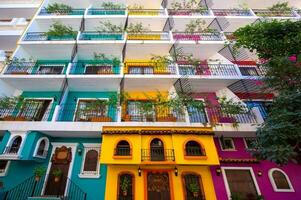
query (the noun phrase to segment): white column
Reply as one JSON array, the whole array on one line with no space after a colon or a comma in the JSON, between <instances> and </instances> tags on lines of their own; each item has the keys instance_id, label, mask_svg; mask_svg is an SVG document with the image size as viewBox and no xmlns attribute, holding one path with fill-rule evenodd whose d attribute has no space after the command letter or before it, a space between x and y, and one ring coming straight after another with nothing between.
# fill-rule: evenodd
<instances>
[{"instance_id":1,"label":"white column","mask_svg":"<svg viewBox=\"0 0 301 200\"><path fill-rule=\"evenodd\" d=\"M61 108L59 105L56 105L55 109L54 110L53 117L52 115L52 120L51 121L53 122L58 121Z\"/></svg>"}]
</instances>

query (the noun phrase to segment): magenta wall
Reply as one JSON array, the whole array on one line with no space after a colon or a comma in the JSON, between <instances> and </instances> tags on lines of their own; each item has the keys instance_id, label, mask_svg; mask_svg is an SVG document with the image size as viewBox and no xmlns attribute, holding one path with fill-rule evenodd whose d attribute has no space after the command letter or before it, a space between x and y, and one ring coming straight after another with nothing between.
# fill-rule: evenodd
<instances>
[{"instance_id":1,"label":"magenta wall","mask_svg":"<svg viewBox=\"0 0 301 200\"><path fill-rule=\"evenodd\" d=\"M265 200L301 200L301 165L297 165L292 163L284 167L280 167L270 162L266 161L263 161L258 164L221 164L221 168L223 166L248 167L252 167L261 193L265 198ZM289 177L295 192L274 192L273 188L271 184L268 175L268 171L272 168L279 168L286 172L287 176ZM221 151L220 145L217 138L215 138L215 144L220 157L223 158L250 158L250 155L245 149L243 138L235 138L234 143L237 151ZM216 194L218 200L228 200L227 195L224 183L222 173L217 177L215 170L218 167L211 167L212 176L215 187ZM262 176L258 176L257 174L258 170L262 172Z\"/></svg>"}]
</instances>

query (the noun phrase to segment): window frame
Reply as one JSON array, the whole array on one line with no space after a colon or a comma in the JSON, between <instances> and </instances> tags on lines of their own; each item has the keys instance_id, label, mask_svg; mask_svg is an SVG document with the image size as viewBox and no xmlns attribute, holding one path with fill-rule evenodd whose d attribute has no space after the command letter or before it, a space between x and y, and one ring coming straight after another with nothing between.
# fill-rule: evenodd
<instances>
[{"instance_id":1,"label":"window frame","mask_svg":"<svg viewBox=\"0 0 301 200\"><path fill-rule=\"evenodd\" d=\"M80 174L78 175L80 179L81 178L100 178L100 162L101 144L99 143L83 143L84 148L82 152L82 157L83 155L81 166ZM86 156L87 152L85 148L95 148L95 149L98 153L97 165L96 169L95 174L89 174L85 173L84 168L85 163L86 159Z\"/></svg>"},{"instance_id":2,"label":"window frame","mask_svg":"<svg viewBox=\"0 0 301 200\"><path fill-rule=\"evenodd\" d=\"M206 150L204 146L201 142L194 138L193 138L186 140L183 144L183 150L184 158L187 159L207 159L207 157ZM201 151L204 155L187 155L186 150L186 146L188 142L191 142L189 141L193 141L197 143L198 143Z\"/></svg>"},{"instance_id":3,"label":"window frame","mask_svg":"<svg viewBox=\"0 0 301 200\"><path fill-rule=\"evenodd\" d=\"M229 185L226 174L226 171L227 169L232 170L249 170L256 190L258 195L261 195L260 189L258 184L257 181L257 180L252 167L221 167L223 179L227 194L228 199L231 200L231 193Z\"/></svg>"},{"instance_id":4,"label":"window frame","mask_svg":"<svg viewBox=\"0 0 301 200\"><path fill-rule=\"evenodd\" d=\"M7 175L9 167L11 163L11 161L7 160L7 163L5 167L4 172L0 173L0 177L5 177Z\"/></svg>"},{"instance_id":5,"label":"window frame","mask_svg":"<svg viewBox=\"0 0 301 200\"><path fill-rule=\"evenodd\" d=\"M5 149L12 146L13 141L19 136L20 136L22 140L20 146L16 155L12 155L8 153L5 153L5 150L4 150L2 155L0 155L6 158L17 159L21 156L21 152L23 151L23 146L24 146L27 135L27 133L23 134L24 133L11 133L10 137L5 147Z\"/></svg>"},{"instance_id":6,"label":"window frame","mask_svg":"<svg viewBox=\"0 0 301 200\"><path fill-rule=\"evenodd\" d=\"M245 149L250 150L254 150L254 148L249 147L247 141L245 140L250 139L252 139L256 141L256 137L245 137L243 138Z\"/></svg>"},{"instance_id":7,"label":"window frame","mask_svg":"<svg viewBox=\"0 0 301 200\"><path fill-rule=\"evenodd\" d=\"M236 151L236 150L233 138L231 137L224 137L224 141L226 139L231 140L231 145L232 143L233 148L229 149L224 149L222 144L221 137L218 138L220 146L220 147L222 151Z\"/></svg>"},{"instance_id":8,"label":"window frame","mask_svg":"<svg viewBox=\"0 0 301 200\"><path fill-rule=\"evenodd\" d=\"M46 137L42 137L37 141L36 146L34 152L33 157L41 158L45 159L47 157L48 153L47 151L47 154L46 156L42 156L37 154L38 152L39 147L41 142L44 140L46 140L45 146L44 148L44 152L45 150L48 151L49 150L50 144L50 142L48 138Z\"/></svg>"},{"instance_id":9,"label":"window frame","mask_svg":"<svg viewBox=\"0 0 301 200\"><path fill-rule=\"evenodd\" d=\"M132 145L130 141L130 140L122 138L120 139L115 143L114 147L113 158L117 159L115 158L120 159L120 158L123 159L131 159L132 157ZM115 153L115 149L117 149L117 145L122 141L126 141L129 145L130 154L128 155L116 155Z\"/></svg>"},{"instance_id":10,"label":"window frame","mask_svg":"<svg viewBox=\"0 0 301 200\"><path fill-rule=\"evenodd\" d=\"M278 168L274 168L270 169L268 173L269 179L274 191L277 192L295 192L295 191L288 176L287 175L284 171ZM274 171L278 171L282 173L285 177L288 184L290 188L291 189L278 189L274 179L273 174Z\"/></svg>"}]
</instances>

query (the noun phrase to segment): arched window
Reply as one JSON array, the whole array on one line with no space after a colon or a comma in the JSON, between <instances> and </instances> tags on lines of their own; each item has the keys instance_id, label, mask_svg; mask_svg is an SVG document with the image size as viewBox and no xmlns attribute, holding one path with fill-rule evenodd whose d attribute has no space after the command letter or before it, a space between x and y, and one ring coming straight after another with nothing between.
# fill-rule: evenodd
<instances>
[{"instance_id":1,"label":"arched window","mask_svg":"<svg viewBox=\"0 0 301 200\"><path fill-rule=\"evenodd\" d=\"M152 140L150 144L150 150L151 160L154 161L164 161L165 159L164 152L165 154L164 150L164 146L163 143L160 139L156 138Z\"/></svg>"},{"instance_id":2,"label":"arched window","mask_svg":"<svg viewBox=\"0 0 301 200\"><path fill-rule=\"evenodd\" d=\"M287 176L285 172L280 169L274 168L269 171L269 177L274 190L274 191L281 192L293 192L294 190L292 186L288 176Z\"/></svg>"},{"instance_id":3,"label":"arched window","mask_svg":"<svg viewBox=\"0 0 301 200\"><path fill-rule=\"evenodd\" d=\"M134 186L134 176L132 174L128 173L123 173L118 176L118 196L117 200L133 200L134 198L134 190L133 192Z\"/></svg>"},{"instance_id":4,"label":"arched window","mask_svg":"<svg viewBox=\"0 0 301 200\"><path fill-rule=\"evenodd\" d=\"M97 170L98 166L98 152L96 150L92 149L86 152L85 158L83 171L86 173L90 173L93 174L97 173L98 169Z\"/></svg>"},{"instance_id":5,"label":"arched window","mask_svg":"<svg viewBox=\"0 0 301 200\"><path fill-rule=\"evenodd\" d=\"M49 141L48 138L44 137L42 138L41 138L38 140L34 156L42 157L46 157L48 152L49 145Z\"/></svg>"},{"instance_id":6,"label":"arched window","mask_svg":"<svg viewBox=\"0 0 301 200\"><path fill-rule=\"evenodd\" d=\"M183 182L185 194L185 199L188 200L201 200L205 199L205 198L202 181L200 176L196 174L192 173L187 173L189 174L185 174L181 177L183 178Z\"/></svg>"},{"instance_id":7,"label":"arched window","mask_svg":"<svg viewBox=\"0 0 301 200\"><path fill-rule=\"evenodd\" d=\"M185 156L205 156L205 151L199 143L195 141L191 140L192 141L188 141L185 145Z\"/></svg>"},{"instance_id":8,"label":"arched window","mask_svg":"<svg viewBox=\"0 0 301 200\"><path fill-rule=\"evenodd\" d=\"M10 146L8 147L7 148L7 153L12 154L18 154L18 152L20 148L22 141L22 137L20 136L16 136L12 141Z\"/></svg>"},{"instance_id":9,"label":"arched window","mask_svg":"<svg viewBox=\"0 0 301 200\"><path fill-rule=\"evenodd\" d=\"M127 156L131 155L131 152L130 145L126 140L122 140L120 141L119 141L116 147L115 151L115 155L120 156Z\"/></svg>"}]
</instances>

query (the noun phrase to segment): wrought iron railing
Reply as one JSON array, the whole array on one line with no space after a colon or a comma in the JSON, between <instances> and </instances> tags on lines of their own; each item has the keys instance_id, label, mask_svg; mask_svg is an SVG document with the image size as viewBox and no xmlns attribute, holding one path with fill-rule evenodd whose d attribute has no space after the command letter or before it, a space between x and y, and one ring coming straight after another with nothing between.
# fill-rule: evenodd
<instances>
[{"instance_id":1,"label":"wrought iron railing","mask_svg":"<svg viewBox=\"0 0 301 200\"><path fill-rule=\"evenodd\" d=\"M41 63L37 64L36 62L31 62L13 63L13 62L9 64L5 72L5 74L22 75L56 75L63 74L65 73L67 64L57 63L58 64L54 63L49 64L45 63L46 64Z\"/></svg>"},{"instance_id":2,"label":"wrought iron railing","mask_svg":"<svg viewBox=\"0 0 301 200\"><path fill-rule=\"evenodd\" d=\"M273 11L266 9L253 9L253 11L257 16L264 17L296 17L296 16L293 10L289 11Z\"/></svg>"},{"instance_id":3,"label":"wrought iron railing","mask_svg":"<svg viewBox=\"0 0 301 200\"><path fill-rule=\"evenodd\" d=\"M173 108L159 106L153 107L151 110L150 108L144 109L143 106L142 106L138 104L135 103L128 105L127 110L123 113L122 117L122 121L129 122L181 122L185 122L186 120L184 111L179 111L171 109Z\"/></svg>"},{"instance_id":4,"label":"wrought iron railing","mask_svg":"<svg viewBox=\"0 0 301 200\"><path fill-rule=\"evenodd\" d=\"M5 148L3 152L3 154L16 155L17 155L20 149L20 147L16 147L9 146L5 147Z\"/></svg>"},{"instance_id":5,"label":"wrought iron railing","mask_svg":"<svg viewBox=\"0 0 301 200\"><path fill-rule=\"evenodd\" d=\"M129 15L133 15L154 16L163 15L165 14L165 10L163 9L129 9L128 12Z\"/></svg>"},{"instance_id":6,"label":"wrought iron railing","mask_svg":"<svg viewBox=\"0 0 301 200\"><path fill-rule=\"evenodd\" d=\"M179 41L223 41L222 34L218 32L202 32L196 33L198 32L193 33L179 32L173 32L173 36L174 40Z\"/></svg>"},{"instance_id":7,"label":"wrought iron railing","mask_svg":"<svg viewBox=\"0 0 301 200\"><path fill-rule=\"evenodd\" d=\"M125 9L110 9L94 8L90 8L88 11L88 15L125 15L126 12Z\"/></svg>"},{"instance_id":8,"label":"wrought iron railing","mask_svg":"<svg viewBox=\"0 0 301 200\"><path fill-rule=\"evenodd\" d=\"M48 12L47 9L44 8L40 11L39 15L84 15L85 11L85 9L73 9L69 10L63 9L59 9L54 12Z\"/></svg>"},{"instance_id":9,"label":"wrought iron railing","mask_svg":"<svg viewBox=\"0 0 301 200\"><path fill-rule=\"evenodd\" d=\"M185 150L185 156L206 156L205 150L199 147L186 147Z\"/></svg>"},{"instance_id":10,"label":"wrought iron railing","mask_svg":"<svg viewBox=\"0 0 301 200\"><path fill-rule=\"evenodd\" d=\"M54 110L54 106L50 105L47 109L42 109L35 104L26 103L26 105L18 106L14 108L0 108L0 121L51 121Z\"/></svg>"},{"instance_id":11,"label":"wrought iron railing","mask_svg":"<svg viewBox=\"0 0 301 200\"><path fill-rule=\"evenodd\" d=\"M162 161L175 161L174 149L165 149L161 147L153 147L150 149L141 149L141 161L149 161L153 162Z\"/></svg>"},{"instance_id":12,"label":"wrought iron railing","mask_svg":"<svg viewBox=\"0 0 301 200\"><path fill-rule=\"evenodd\" d=\"M238 74L233 64L201 64L197 66L189 64L179 62L178 64L179 70L180 75L193 75L212 76L219 76L236 77L239 75Z\"/></svg>"},{"instance_id":13,"label":"wrought iron railing","mask_svg":"<svg viewBox=\"0 0 301 200\"><path fill-rule=\"evenodd\" d=\"M65 104L61 106L61 107L58 120L61 121L66 121L87 122L115 122L117 117L117 108L114 106L107 106L100 108L93 108L95 109L89 108L79 108L77 104Z\"/></svg>"},{"instance_id":14,"label":"wrought iron railing","mask_svg":"<svg viewBox=\"0 0 301 200\"><path fill-rule=\"evenodd\" d=\"M130 156L131 154L131 148L129 146L125 147L120 147L122 146L115 148L114 151L114 155L117 156Z\"/></svg>"},{"instance_id":15,"label":"wrought iron railing","mask_svg":"<svg viewBox=\"0 0 301 200\"><path fill-rule=\"evenodd\" d=\"M249 9L212 9L213 12L215 16L252 16L252 14Z\"/></svg>"},{"instance_id":16,"label":"wrought iron railing","mask_svg":"<svg viewBox=\"0 0 301 200\"><path fill-rule=\"evenodd\" d=\"M256 65L238 65L240 71L243 77L244 76L265 76L266 74L266 69L263 67L259 65L258 66Z\"/></svg>"},{"instance_id":17,"label":"wrought iron railing","mask_svg":"<svg viewBox=\"0 0 301 200\"><path fill-rule=\"evenodd\" d=\"M107 60L109 61L94 61L82 62L78 62L72 63L70 74L75 75L107 75L120 74L120 66L118 65L119 66L114 65L113 61Z\"/></svg>"},{"instance_id":18,"label":"wrought iron railing","mask_svg":"<svg viewBox=\"0 0 301 200\"><path fill-rule=\"evenodd\" d=\"M123 33L111 33L103 32L89 31L85 31L80 34L79 40L101 40L99 41L106 40L123 40L124 38L124 37Z\"/></svg>"},{"instance_id":19,"label":"wrought iron railing","mask_svg":"<svg viewBox=\"0 0 301 200\"><path fill-rule=\"evenodd\" d=\"M130 40L155 40L166 41L170 40L169 33L167 32L156 32L152 31L152 32L133 33L128 32L127 39Z\"/></svg>"},{"instance_id":20,"label":"wrought iron railing","mask_svg":"<svg viewBox=\"0 0 301 200\"><path fill-rule=\"evenodd\" d=\"M127 62L125 63L124 72L126 74L147 75L171 75L176 74L176 66L171 64L165 63L146 62Z\"/></svg>"},{"instance_id":21,"label":"wrought iron railing","mask_svg":"<svg viewBox=\"0 0 301 200\"><path fill-rule=\"evenodd\" d=\"M70 179L65 176L61 176L59 180L60 181L53 183L55 184L52 189L53 194L49 195L45 194L42 194L43 187L46 181L50 179L54 179L53 175L49 174L50 175L45 175L39 178L38 178L34 176L30 177L19 184L15 187L9 190L4 192L4 195L3 199L6 200L25 200L29 198L30 197L46 197L48 196L55 197L66 200L86 200L87 198L87 193L86 193L77 185ZM66 184L65 187L62 187L62 184Z\"/></svg>"},{"instance_id":22,"label":"wrought iron railing","mask_svg":"<svg viewBox=\"0 0 301 200\"><path fill-rule=\"evenodd\" d=\"M77 33L64 35L60 36L48 36L46 32L27 32L23 40L26 41L66 41L75 40L77 35Z\"/></svg>"},{"instance_id":23,"label":"wrought iron railing","mask_svg":"<svg viewBox=\"0 0 301 200\"><path fill-rule=\"evenodd\" d=\"M180 15L185 16L209 16L210 14L209 10L205 9L179 9L175 10L173 9L169 9L168 11L170 16L171 15L178 16L176 15L182 16Z\"/></svg>"}]
</instances>

